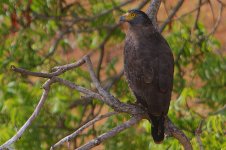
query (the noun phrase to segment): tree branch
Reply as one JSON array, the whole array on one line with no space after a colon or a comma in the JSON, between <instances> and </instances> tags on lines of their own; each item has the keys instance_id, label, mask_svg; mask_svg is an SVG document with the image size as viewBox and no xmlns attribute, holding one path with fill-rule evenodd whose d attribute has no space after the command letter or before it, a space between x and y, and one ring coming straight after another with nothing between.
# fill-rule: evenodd
<instances>
[{"instance_id":1,"label":"tree branch","mask_svg":"<svg viewBox=\"0 0 226 150\"><path fill-rule=\"evenodd\" d=\"M111 112L107 113L108 114L98 116L92 120L88 122L73 133L65 137L52 146L51 149L52 150L57 147L65 143L66 142L70 141L71 140L77 136L79 134L85 129L92 125L98 121L103 119L106 118L111 117L113 115L117 114L117 112Z\"/></svg>"},{"instance_id":2,"label":"tree branch","mask_svg":"<svg viewBox=\"0 0 226 150\"><path fill-rule=\"evenodd\" d=\"M147 12L146 12L149 17L152 21L152 22L156 29L158 29L157 19L157 15L161 2L161 0L152 0L152 1L149 7L148 8Z\"/></svg>"},{"instance_id":3,"label":"tree branch","mask_svg":"<svg viewBox=\"0 0 226 150\"><path fill-rule=\"evenodd\" d=\"M85 58L88 69L90 73L92 80L98 91L103 97L103 99L102 99L104 102L105 103L111 107L116 111L119 112L123 112L131 114L145 114L144 109L141 108L141 107L128 104L122 103L112 95L105 90L104 89L101 85L96 76L94 72L93 66L91 61L89 57L88 56Z\"/></svg>"},{"instance_id":4,"label":"tree branch","mask_svg":"<svg viewBox=\"0 0 226 150\"><path fill-rule=\"evenodd\" d=\"M165 127L168 132L167 134L171 135L179 141L183 146L185 150L193 150L192 146L189 139L187 138L185 134L174 125L168 117L167 117L165 121Z\"/></svg>"},{"instance_id":5,"label":"tree branch","mask_svg":"<svg viewBox=\"0 0 226 150\"><path fill-rule=\"evenodd\" d=\"M198 4L198 8L197 13L195 19L195 21L193 29L197 29L198 27L198 22L200 15L201 7L200 7L202 3L202 0L199 0Z\"/></svg>"},{"instance_id":6,"label":"tree branch","mask_svg":"<svg viewBox=\"0 0 226 150\"><path fill-rule=\"evenodd\" d=\"M178 17L174 19L171 20L179 20L183 18L188 15L189 15L194 12L200 9L200 7L205 6L203 5L207 4L208 1L206 0L204 1L199 5L193 9L188 12L185 13Z\"/></svg>"},{"instance_id":7,"label":"tree branch","mask_svg":"<svg viewBox=\"0 0 226 150\"><path fill-rule=\"evenodd\" d=\"M136 116L135 116L131 118L131 119L120 125L105 133L90 141L84 145L76 149L77 150L88 150L94 147L99 145L100 144L104 141L112 137L126 129L130 127L139 122L142 118L142 116L140 115Z\"/></svg>"},{"instance_id":8,"label":"tree branch","mask_svg":"<svg viewBox=\"0 0 226 150\"><path fill-rule=\"evenodd\" d=\"M223 8L223 4L219 2L219 6L220 4L219 8L219 12L217 20L209 34L208 33L207 37L213 34L214 34L220 23L222 16Z\"/></svg>"},{"instance_id":9,"label":"tree branch","mask_svg":"<svg viewBox=\"0 0 226 150\"><path fill-rule=\"evenodd\" d=\"M140 9L139 10L143 8L150 0L145 0L139 4L136 8L136 9Z\"/></svg>"},{"instance_id":10,"label":"tree branch","mask_svg":"<svg viewBox=\"0 0 226 150\"><path fill-rule=\"evenodd\" d=\"M51 84L57 82L66 86L72 89L74 89L90 97L99 99L111 107L117 112L123 112L128 113L135 116L138 116L139 119L131 120L124 124L127 124L125 125L121 125L106 133L100 136L96 139L85 145L83 146L88 147L93 147L95 143L98 144L99 138L101 142L102 141L106 140L106 139L111 137L134 124L140 120L142 118L146 118L145 109L140 106L123 103L121 102L109 93L107 91L106 92L107 88L103 88L95 75L91 60L90 59L88 55L87 55L81 59L77 62L73 64L69 64L70 67L67 65L61 66L56 68L60 73L64 72L76 67L81 66L84 62L85 61L88 67L89 72L93 82L97 89L99 93L94 92L90 90L66 80L55 76L47 80L47 82L43 85L44 91L39 103L36 108L34 112L31 116L27 121L15 135L14 137L13 137L1 146L0 149L7 148L13 143L18 140L19 136L20 138L24 132L31 123L37 116L47 97L50 87ZM168 119L165 124L166 129L169 131L170 135L171 135L178 139L183 146L184 146L186 150L191 150L192 148L190 143L188 139L184 134L184 133L174 126L170 120ZM12 67L12 70L16 72L23 73L23 74L35 76L50 77L48 73L44 74L44 75L37 72L33 72L20 68ZM122 71L119 75L119 78L122 74ZM85 125L83 128L86 127Z\"/></svg>"},{"instance_id":11,"label":"tree branch","mask_svg":"<svg viewBox=\"0 0 226 150\"><path fill-rule=\"evenodd\" d=\"M51 84L55 82L55 78L53 78L48 80L43 84L43 88L44 90L38 104L35 109L31 116L29 118L25 123L13 137L7 141L2 145L0 146L0 150L3 150L5 148L10 149L10 145L17 141L22 135L31 124L33 121L38 115L46 100L47 99Z\"/></svg>"},{"instance_id":12,"label":"tree branch","mask_svg":"<svg viewBox=\"0 0 226 150\"><path fill-rule=\"evenodd\" d=\"M104 98L99 94L94 92L81 86L75 84L71 82L61 78L57 77L55 77L56 82L58 82L66 86L71 89L74 89L84 94L90 96L88 97L96 98L101 100Z\"/></svg>"},{"instance_id":13,"label":"tree branch","mask_svg":"<svg viewBox=\"0 0 226 150\"><path fill-rule=\"evenodd\" d=\"M179 0L177 4L170 13L168 17L161 26L159 30L161 33L163 31L166 26L172 19L181 7L184 2L184 0Z\"/></svg>"}]
</instances>

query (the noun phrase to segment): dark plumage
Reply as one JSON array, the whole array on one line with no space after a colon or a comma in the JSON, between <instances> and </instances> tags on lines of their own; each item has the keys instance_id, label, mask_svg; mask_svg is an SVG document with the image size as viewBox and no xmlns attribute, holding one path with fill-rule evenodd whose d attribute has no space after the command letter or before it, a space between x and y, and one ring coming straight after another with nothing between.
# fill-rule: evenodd
<instances>
[{"instance_id":1,"label":"dark plumage","mask_svg":"<svg viewBox=\"0 0 226 150\"><path fill-rule=\"evenodd\" d=\"M162 36L154 27L151 21L147 15L143 12L138 10L131 10L119 19L121 20L119 21L128 22L129 28L126 34L125 46L124 51L124 64L125 74L127 78L129 85L133 92L138 102L142 104L147 110L150 120L152 123L152 135L155 143L161 143L164 139L164 124L165 116L167 115L171 98L171 94L173 85L173 81L174 63L173 56L170 48L167 42Z\"/></svg>"}]
</instances>

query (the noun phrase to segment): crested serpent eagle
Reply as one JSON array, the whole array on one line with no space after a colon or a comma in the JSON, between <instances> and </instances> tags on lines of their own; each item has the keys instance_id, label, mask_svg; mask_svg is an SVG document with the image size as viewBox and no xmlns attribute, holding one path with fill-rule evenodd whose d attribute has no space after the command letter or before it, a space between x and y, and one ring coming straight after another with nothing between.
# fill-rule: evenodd
<instances>
[{"instance_id":1,"label":"crested serpent eagle","mask_svg":"<svg viewBox=\"0 0 226 150\"><path fill-rule=\"evenodd\" d=\"M126 33L126 37L124 51L124 69L126 77L130 87L138 102L145 108L150 120L152 124L152 129L151 133L155 143L161 143L164 139L164 120L167 115L170 103L173 84L174 61L172 52L167 42L154 26L148 16L143 12L139 10L129 10L125 15L121 16L120 21L128 23L128 29Z\"/></svg>"}]
</instances>

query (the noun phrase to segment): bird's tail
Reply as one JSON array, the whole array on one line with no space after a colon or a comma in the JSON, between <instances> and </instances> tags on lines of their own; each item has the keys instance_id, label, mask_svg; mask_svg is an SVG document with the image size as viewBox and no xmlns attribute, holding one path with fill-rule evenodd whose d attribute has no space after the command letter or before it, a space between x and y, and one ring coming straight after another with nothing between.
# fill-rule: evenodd
<instances>
[{"instance_id":1,"label":"bird's tail","mask_svg":"<svg viewBox=\"0 0 226 150\"><path fill-rule=\"evenodd\" d=\"M164 115L159 116L155 116L151 114L149 114L150 119L152 123L151 132L153 138L155 143L158 144L162 143L162 142L164 139L164 123L165 119Z\"/></svg>"}]
</instances>

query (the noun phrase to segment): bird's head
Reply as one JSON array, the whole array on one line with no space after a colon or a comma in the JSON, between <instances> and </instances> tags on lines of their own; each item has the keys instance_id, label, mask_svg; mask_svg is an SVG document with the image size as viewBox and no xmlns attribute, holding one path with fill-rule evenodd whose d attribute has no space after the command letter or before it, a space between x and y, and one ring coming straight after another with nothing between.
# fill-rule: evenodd
<instances>
[{"instance_id":1,"label":"bird's head","mask_svg":"<svg viewBox=\"0 0 226 150\"><path fill-rule=\"evenodd\" d=\"M130 10L125 14L120 17L120 22L127 22L131 25L150 25L151 23L151 21L147 15L148 14L146 14L142 11L134 9L132 10Z\"/></svg>"}]
</instances>

